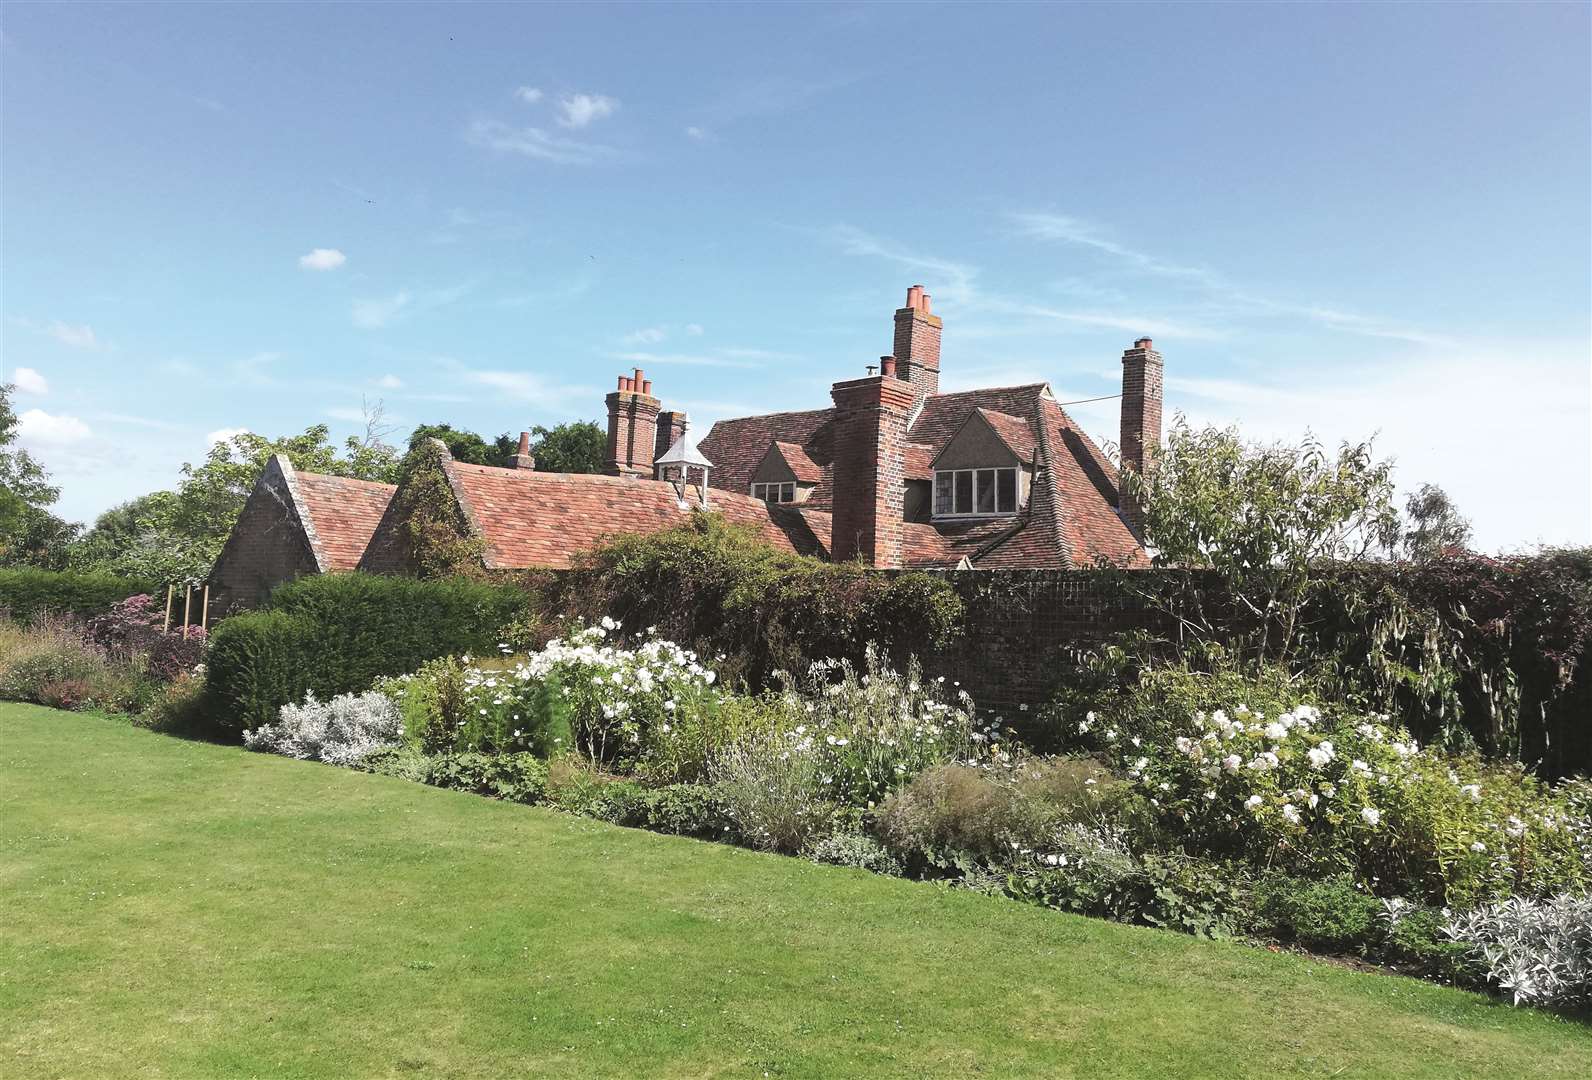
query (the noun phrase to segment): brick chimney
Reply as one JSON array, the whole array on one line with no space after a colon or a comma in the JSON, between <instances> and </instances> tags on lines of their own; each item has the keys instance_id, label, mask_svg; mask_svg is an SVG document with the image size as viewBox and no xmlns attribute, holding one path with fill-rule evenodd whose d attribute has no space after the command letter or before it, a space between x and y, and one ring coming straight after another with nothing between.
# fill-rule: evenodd
<instances>
[{"instance_id":1,"label":"brick chimney","mask_svg":"<svg viewBox=\"0 0 1592 1080\"><path fill-rule=\"evenodd\" d=\"M914 285L907 291L906 306L896 311L894 318L894 353L899 369L899 378L910 385L917 400L939 394L940 352L942 320L931 313L931 299L922 285Z\"/></svg>"},{"instance_id":2,"label":"brick chimney","mask_svg":"<svg viewBox=\"0 0 1592 1080\"><path fill-rule=\"evenodd\" d=\"M654 459L662 456L683 436L686 430L688 418L685 412L674 410L660 412L657 419L657 435L655 445Z\"/></svg>"},{"instance_id":3,"label":"brick chimney","mask_svg":"<svg viewBox=\"0 0 1592 1080\"><path fill-rule=\"evenodd\" d=\"M904 455L907 419L918 398L913 386L900 378L883 374L833 384L832 397L835 407L833 457L833 524L831 555L836 562L859 558L877 568L900 568L903 562L904 506Z\"/></svg>"},{"instance_id":4,"label":"brick chimney","mask_svg":"<svg viewBox=\"0 0 1592 1080\"><path fill-rule=\"evenodd\" d=\"M511 467L515 469L535 470L536 466L535 459L530 450L530 432L521 431L519 438L518 449L511 459Z\"/></svg>"},{"instance_id":5,"label":"brick chimney","mask_svg":"<svg viewBox=\"0 0 1592 1080\"><path fill-rule=\"evenodd\" d=\"M1145 337L1135 341L1133 347L1123 352L1123 392L1121 400L1120 451L1122 468L1143 475L1153 468L1161 443L1163 412L1163 359L1154 349L1152 339ZM1122 519L1142 544L1144 538L1143 510L1138 502L1124 492L1118 501Z\"/></svg>"},{"instance_id":6,"label":"brick chimney","mask_svg":"<svg viewBox=\"0 0 1592 1080\"><path fill-rule=\"evenodd\" d=\"M658 436L657 426L661 403L651 392L652 384L637 367L631 376L618 376L618 390L607 394L608 430L605 469L606 474L636 478L651 478Z\"/></svg>"}]
</instances>

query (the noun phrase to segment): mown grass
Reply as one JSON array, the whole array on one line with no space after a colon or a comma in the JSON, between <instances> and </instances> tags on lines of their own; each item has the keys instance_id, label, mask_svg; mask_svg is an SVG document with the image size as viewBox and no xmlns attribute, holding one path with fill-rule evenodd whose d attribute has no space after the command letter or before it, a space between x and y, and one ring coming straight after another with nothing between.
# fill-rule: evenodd
<instances>
[{"instance_id":1,"label":"mown grass","mask_svg":"<svg viewBox=\"0 0 1592 1080\"><path fill-rule=\"evenodd\" d=\"M16 1077L713 1076L1214 1076L1585 1077L1592 1069L1592 1029L1567 1020L1404 978L1354 972L1301 958L1057 914L996 899L637 831L383 778L145 733L114 721L6 704L0 723L0 1073Z\"/></svg>"}]
</instances>

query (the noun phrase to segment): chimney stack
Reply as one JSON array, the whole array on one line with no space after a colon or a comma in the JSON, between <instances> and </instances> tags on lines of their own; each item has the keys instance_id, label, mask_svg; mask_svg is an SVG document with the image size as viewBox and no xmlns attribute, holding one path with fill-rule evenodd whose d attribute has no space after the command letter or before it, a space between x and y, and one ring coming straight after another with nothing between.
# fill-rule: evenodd
<instances>
[{"instance_id":1,"label":"chimney stack","mask_svg":"<svg viewBox=\"0 0 1592 1080\"><path fill-rule=\"evenodd\" d=\"M535 459L530 450L530 432L522 431L519 437L518 449L511 459L511 467L515 469L535 470L536 466Z\"/></svg>"},{"instance_id":2,"label":"chimney stack","mask_svg":"<svg viewBox=\"0 0 1592 1080\"><path fill-rule=\"evenodd\" d=\"M894 351L900 379L912 385L916 400L939 394L940 354L942 320L932 314L930 297L921 285L913 285L907 291L906 306L895 312Z\"/></svg>"},{"instance_id":3,"label":"chimney stack","mask_svg":"<svg viewBox=\"0 0 1592 1080\"><path fill-rule=\"evenodd\" d=\"M610 475L638 478L652 478L658 438L658 421L661 402L651 394L652 384L637 367L631 376L619 375L617 390L607 395L608 428L605 472Z\"/></svg>"},{"instance_id":4,"label":"chimney stack","mask_svg":"<svg viewBox=\"0 0 1592 1080\"><path fill-rule=\"evenodd\" d=\"M688 418L686 412L675 410L660 412L657 419L657 433L655 447L654 460L664 455L685 434Z\"/></svg>"},{"instance_id":5,"label":"chimney stack","mask_svg":"<svg viewBox=\"0 0 1592 1080\"><path fill-rule=\"evenodd\" d=\"M1163 361L1149 337L1136 339L1132 347L1123 353L1123 391L1121 401L1120 452L1122 469L1145 477L1153 468L1161 443L1163 412ZM1123 491L1119 498L1119 508L1122 519L1140 543L1144 543L1144 524L1143 509L1138 500Z\"/></svg>"},{"instance_id":6,"label":"chimney stack","mask_svg":"<svg viewBox=\"0 0 1592 1080\"><path fill-rule=\"evenodd\" d=\"M832 385L834 408L832 558L837 562L858 558L877 568L899 568L903 565L905 454L907 419L917 400L913 388L898 378L877 375Z\"/></svg>"}]
</instances>

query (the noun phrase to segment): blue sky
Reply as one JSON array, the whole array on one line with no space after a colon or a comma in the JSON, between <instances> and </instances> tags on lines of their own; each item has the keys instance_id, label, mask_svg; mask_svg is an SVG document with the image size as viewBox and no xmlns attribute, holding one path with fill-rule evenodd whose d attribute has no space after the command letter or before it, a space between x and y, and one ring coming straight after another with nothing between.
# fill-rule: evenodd
<instances>
[{"instance_id":1,"label":"blue sky","mask_svg":"<svg viewBox=\"0 0 1592 1080\"><path fill-rule=\"evenodd\" d=\"M639 364L698 430L717 416L827 405L827 388L890 349L890 316L911 283L925 283L945 321L944 383L955 387L1049 380L1061 401L1116 392L1121 349L1150 333L1167 360L1168 405L1199 421L1236 421L1254 437L1365 438L1399 460L1401 483L1439 482L1455 496L1487 549L1592 540L1592 29L1587 5L780 6L10 5L3 16L3 359L30 444L62 482L61 512L78 519L175 479L215 433L239 427L278 436L320 421L351 434L364 402L381 400L394 424L446 421L492 434L600 414L615 374ZM1099 438L1116 437L1115 401L1072 409Z\"/></svg>"}]
</instances>

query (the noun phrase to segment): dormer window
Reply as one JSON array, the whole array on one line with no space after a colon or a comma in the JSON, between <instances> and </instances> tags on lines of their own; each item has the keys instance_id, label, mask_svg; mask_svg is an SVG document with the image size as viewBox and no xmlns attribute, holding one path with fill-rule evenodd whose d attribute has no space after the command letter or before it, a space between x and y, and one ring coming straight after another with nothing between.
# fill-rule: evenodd
<instances>
[{"instance_id":1,"label":"dormer window","mask_svg":"<svg viewBox=\"0 0 1592 1080\"><path fill-rule=\"evenodd\" d=\"M1016 513L1019 508L1019 468L1004 468L935 470L934 517L987 516Z\"/></svg>"},{"instance_id":2,"label":"dormer window","mask_svg":"<svg viewBox=\"0 0 1592 1080\"><path fill-rule=\"evenodd\" d=\"M769 503L789 503L796 500L796 491L797 485L793 482L775 482L771 483L753 483L750 488L753 497Z\"/></svg>"}]
</instances>

